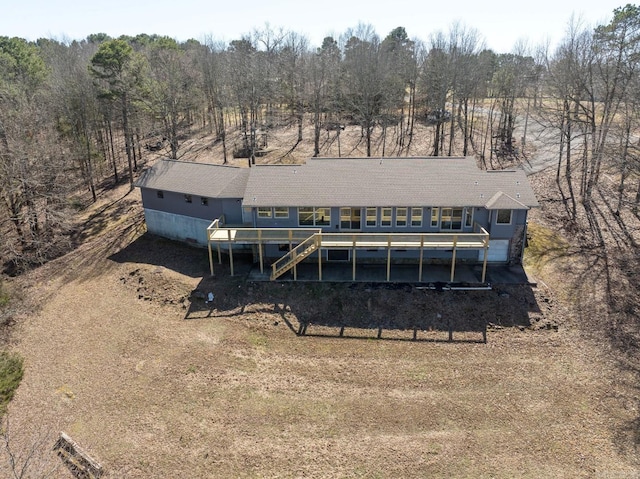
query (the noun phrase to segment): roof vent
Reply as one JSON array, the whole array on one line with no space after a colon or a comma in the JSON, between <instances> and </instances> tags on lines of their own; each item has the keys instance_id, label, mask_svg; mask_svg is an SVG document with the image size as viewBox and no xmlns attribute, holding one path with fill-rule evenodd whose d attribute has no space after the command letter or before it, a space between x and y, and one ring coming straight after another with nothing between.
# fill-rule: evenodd
<instances>
[{"instance_id":1,"label":"roof vent","mask_svg":"<svg viewBox=\"0 0 640 479\"><path fill-rule=\"evenodd\" d=\"M520 193L516 193L516 198L520 198L521 194L520 196Z\"/></svg>"},{"instance_id":2,"label":"roof vent","mask_svg":"<svg viewBox=\"0 0 640 479\"><path fill-rule=\"evenodd\" d=\"M474 185L477 186L479 185L477 184L479 184L477 180L475 182L474 180Z\"/></svg>"},{"instance_id":3,"label":"roof vent","mask_svg":"<svg viewBox=\"0 0 640 479\"><path fill-rule=\"evenodd\" d=\"M482 192L480 195L481 200L482 199L484 198L484 194Z\"/></svg>"},{"instance_id":4,"label":"roof vent","mask_svg":"<svg viewBox=\"0 0 640 479\"><path fill-rule=\"evenodd\" d=\"M516 181L516 185L520 185L520 181L518 181L520 180Z\"/></svg>"}]
</instances>

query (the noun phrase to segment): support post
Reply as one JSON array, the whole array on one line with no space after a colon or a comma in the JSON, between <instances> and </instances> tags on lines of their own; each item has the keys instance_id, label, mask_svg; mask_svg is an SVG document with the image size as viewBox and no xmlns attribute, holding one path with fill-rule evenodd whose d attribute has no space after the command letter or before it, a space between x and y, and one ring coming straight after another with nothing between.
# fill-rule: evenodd
<instances>
[{"instance_id":1,"label":"support post","mask_svg":"<svg viewBox=\"0 0 640 479\"><path fill-rule=\"evenodd\" d=\"M484 257L482 273L482 283L485 283L486 277L487 264L488 256L488 250L489 242L488 238L485 237L484 253Z\"/></svg>"},{"instance_id":2,"label":"support post","mask_svg":"<svg viewBox=\"0 0 640 479\"><path fill-rule=\"evenodd\" d=\"M295 250L292 250L292 256L291 261L294 261L293 271L294 275L294 281L297 281L297 269L296 264L297 266L297 259L296 261L297 255L297 254Z\"/></svg>"},{"instance_id":3,"label":"support post","mask_svg":"<svg viewBox=\"0 0 640 479\"><path fill-rule=\"evenodd\" d=\"M234 270L233 255L232 244L233 243L229 242L229 250L230 270L230 275L233 276L234 276Z\"/></svg>"},{"instance_id":4,"label":"support post","mask_svg":"<svg viewBox=\"0 0 640 479\"><path fill-rule=\"evenodd\" d=\"M387 247L388 247L387 262L387 268L386 281L389 282L390 280L390 276L391 256L391 236L388 236Z\"/></svg>"},{"instance_id":5,"label":"support post","mask_svg":"<svg viewBox=\"0 0 640 479\"><path fill-rule=\"evenodd\" d=\"M213 258L211 245L211 241L209 239L208 242L208 252L210 268L210 275L213 276L214 276L214 271Z\"/></svg>"},{"instance_id":6,"label":"support post","mask_svg":"<svg viewBox=\"0 0 640 479\"><path fill-rule=\"evenodd\" d=\"M354 235L352 239L353 243L352 258L352 281L356 282L356 236Z\"/></svg>"},{"instance_id":7,"label":"support post","mask_svg":"<svg viewBox=\"0 0 640 479\"><path fill-rule=\"evenodd\" d=\"M322 239L316 239L317 243L318 257L318 267L319 281L322 281L322 264L321 243Z\"/></svg>"},{"instance_id":8,"label":"support post","mask_svg":"<svg viewBox=\"0 0 640 479\"><path fill-rule=\"evenodd\" d=\"M454 282L455 268L456 257L457 243L457 235L455 235L454 238L453 245L452 260L451 269L450 282Z\"/></svg>"},{"instance_id":9,"label":"support post","mask_svg":"<svg viewBox=\"0 0 640 479\"><path fill-rule=\"evenodd\" d=\"M423 270L423 266L424 246L424 237L425 236L421 235L420 247L419 268L419 277L418 281L422 283Z\"/></svg>"},{"instance_id":10,"label":"support post","mask_svg":"<svg viewBox=\"0 0 640 479\"><path fill-rule=\"evenodd\" d=\"M260 268L261 274L264 274L264 270L263 251L263 247L261 239L261 230L258 230L258 242L259 256Z\"/></svg>"},{"instance_id":11,"label":"support post","mask_svg":"<svg viewBox=\"0 0 640 479\"><path fill-rule=\"evenodd\" d=\"M217 246L218 260L218 264L222 264L221 249L221 247L220 242L217 242Z\"/></svg>"}]
</instances>

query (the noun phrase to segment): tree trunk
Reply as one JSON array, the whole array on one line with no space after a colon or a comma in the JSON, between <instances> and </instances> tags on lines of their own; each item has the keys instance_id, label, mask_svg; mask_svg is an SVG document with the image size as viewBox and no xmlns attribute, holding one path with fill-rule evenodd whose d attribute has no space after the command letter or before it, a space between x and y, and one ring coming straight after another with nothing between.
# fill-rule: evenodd
<instances>
[{"instance_id":1,"label":"tree trunk","mask_svg":"<svg viewBox=\"0 0 640 479\"><path fill-rule=\"evenodd\" d=\"M122 108L123 130L125 142L125 148L127 156L130 187L132 191L134 187L133 168L133 161L130 140L128 131L129 131L127 103L126 93L123 93L121 99L122 97Z\"/></svg>"}]
</instances>

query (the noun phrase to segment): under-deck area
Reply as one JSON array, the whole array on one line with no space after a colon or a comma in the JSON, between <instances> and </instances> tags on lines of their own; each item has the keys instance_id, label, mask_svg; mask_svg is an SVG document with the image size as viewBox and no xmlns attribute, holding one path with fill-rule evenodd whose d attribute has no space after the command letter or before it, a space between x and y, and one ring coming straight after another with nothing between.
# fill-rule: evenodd
<instances>
[{"instance_id":1,"label":"under-deck area","mask_svg":"<svg viewBox=\"0 0 640 479\"><path fill-rule=\"evenodd\" d=\"M485 283L489 242L489 233L483 228L476 224L473 233L399 233L323 232L319 229L307 228L263 228L223 227L219 219L211 223L207 231L209 257L211 274L214 275L214 261L213 246L217 249L218 262L222 263L222 251L228 254L231 274L234 275L234 246L251 245L256 251L261 276L265 278L265 247L270 244L289 246L281 257L270 263L268 276L272 281L279 278L299 280L299 272L304 271L304 278L310 278L309 271L313 268L316 281L371 281L374 276L380 281L394 282L400 271L406 271L400 277L405 278L409 269L415 270L411 282L433 281L434 271L440 271L437 282ZM457 265L456 256L462 250L482 252L482 261L472 265ZM434 265L425 260L424 252L437 250L448 251L451 255L447 265ZM338 250L349 251L348 260L339 263L327 262L322 255L327 250ZM403 261L398 261L393 252L413 250L419 252L413 266ZM360 257L363 250L385 251L385 259L374 263ZM327 274L327 267L331 267L331 274ZM429 268L429 277L424 276ZM443 268L447 274L442 274Z\"/></svg>"}]
</instances>

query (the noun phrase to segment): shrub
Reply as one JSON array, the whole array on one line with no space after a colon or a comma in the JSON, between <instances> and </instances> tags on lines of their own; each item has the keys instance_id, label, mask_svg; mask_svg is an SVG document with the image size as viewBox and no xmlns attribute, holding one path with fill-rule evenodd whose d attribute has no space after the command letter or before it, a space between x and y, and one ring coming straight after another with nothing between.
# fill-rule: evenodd
<instances>
[{"instance_id":1,"label":"shrub","mask_svg":"<svg viewBox=\"0 0 640 479\"><path fill-rule=\"evenodd\" d=\"M23 360L21 356L16 353L12 353L7 351L2 351L0 354L0 415L5 413L8 403L12 398L23 376Z\"/></svg>"}]
</instances>

